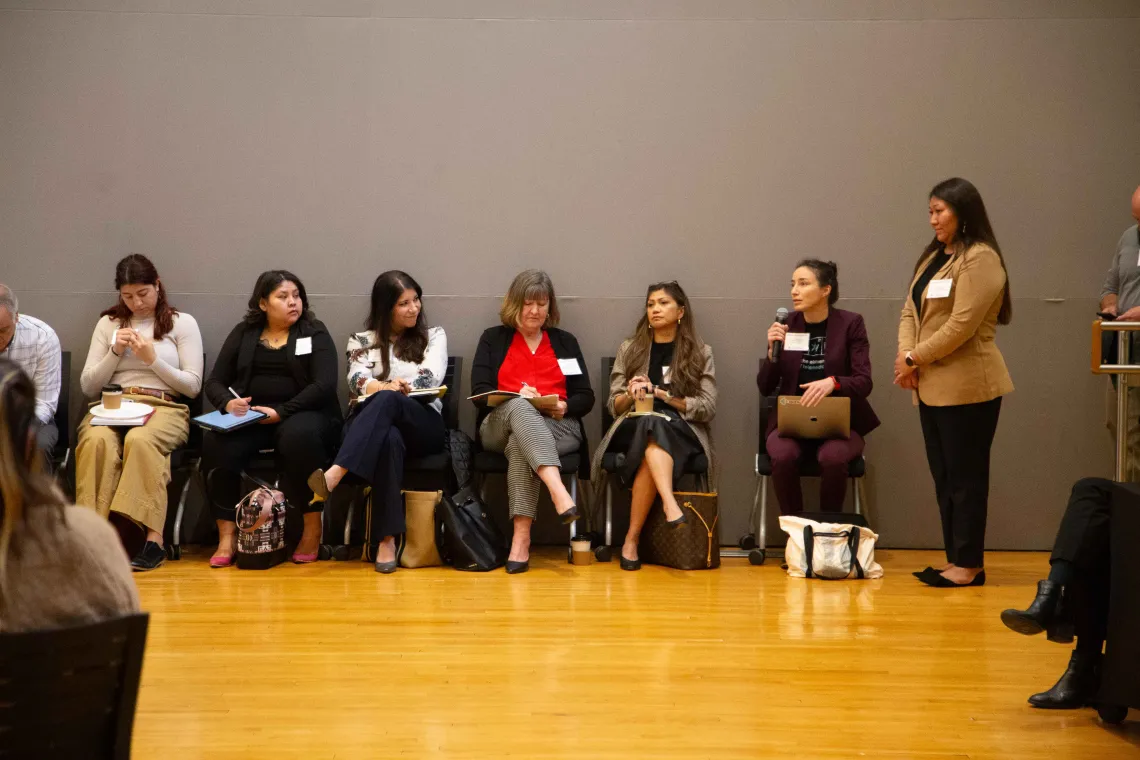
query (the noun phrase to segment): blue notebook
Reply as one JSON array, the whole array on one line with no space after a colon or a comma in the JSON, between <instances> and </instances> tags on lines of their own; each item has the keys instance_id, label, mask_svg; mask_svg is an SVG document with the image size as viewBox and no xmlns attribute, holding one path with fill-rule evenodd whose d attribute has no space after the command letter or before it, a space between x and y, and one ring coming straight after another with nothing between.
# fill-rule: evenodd
<instances>
[{"instance_id":1,"label":"blue notebook","mask_svg":"<svg viewBox=\"0 0 1140 760\"><path fill-rule=\"evenodd\" d=\"M215 411L193 418L192 422L206 429L218 432L227 432L245 427L266 418L265 414L252 410L241 416Z\"/></svg>"}]
</instances>

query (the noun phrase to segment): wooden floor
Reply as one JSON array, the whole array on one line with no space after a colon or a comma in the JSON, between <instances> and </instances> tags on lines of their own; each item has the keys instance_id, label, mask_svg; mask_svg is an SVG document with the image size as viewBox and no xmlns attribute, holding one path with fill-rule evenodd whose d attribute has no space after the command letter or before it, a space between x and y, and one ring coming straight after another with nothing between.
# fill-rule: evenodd
<instances>
[{"instance_id":1,"label":"wooden floor","mask_svg":"<svg viewBox=\"0 0 1140 760\"><path fill-rule=\"evenodd\" d=\"M151 624L135 731L134 757L177 759L480 758L966 758L1112 759L1140 757L1140 728L1135 711L1120 729L1100 725L1093 710L1050 712L1028 708L1026 696L1051 685L1067 663L1067 647L1010 633L998 620L1000 609L1028 604L1048 563L1044 553L991 553L987 558L989 585L981 589L941 590L921 586L908 572L939 560L935 552L879 552L887 575L879 581L825 582L786 578L775 561L759 568L731 559L718 571L685 573L650 566L637 573L620 572L617 563L569 567L564 553L551 550L535 558L526 575L472 574L441 568L378 575L368 564L323 562L313 566L284 565L267 572L208 569L201 552L137 578Z\"/></svg>"}]
</instances>

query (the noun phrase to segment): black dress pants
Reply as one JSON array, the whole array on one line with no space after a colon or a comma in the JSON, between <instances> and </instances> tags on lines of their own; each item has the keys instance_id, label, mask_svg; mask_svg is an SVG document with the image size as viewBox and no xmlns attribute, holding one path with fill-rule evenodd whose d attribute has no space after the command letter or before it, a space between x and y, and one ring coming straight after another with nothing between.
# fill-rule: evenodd
<instances>
[{"instance_id":1,"label":"black dress pants","mask_svg":"<svg viewBox=\"0 0 1140 760\"><path fill-rule=\"evenodd\" d=\"M1108 621L1111 572L1111 554L1110 547L1112 502L1118 485L1114 481L1098 478L1086 478L1075 482L1055 542L1050 562L1065 561L1074 566L1074 580L1066 586L1066 592L1072 611L1075 632L1079 641L1100 643L1106 639Z\"/></svg>"},{"instance_id":2,"label":"black dress pants","mask_svg":"<svg viewBox=\"0 0 1140 760\"><path fill-rule=\"evenodd\" d=\"M425 403L394 391L379 391L357 408L347 423L343 441L334 461L353 475L372 486L372 509L369 541L375 546L387 536L405 533L405 517L402 493L405 457L424 457L441 452L445 445L446 428L441 415Z\"/></svg>"},{"instance_id":3,"label":"black dress pants","mask_svg":"<svg viewBox=\"0 0 1140 760\"><path fill-rule=\"evenodd\" d=\"M999 397L990 401L974 404L937 407L920 404L920 416L929 466L933 477L940 513L947 561L961 567L980 568L984 563L984 548L988 503L990 452L1000 412L1001 401Z\"/></svg>"},{"instance_id":4,"label":"black dress pants","mask_svg":"<svg viewBox=\"0 0 1140 760\"><path fill-rule=\"evenodd\" d=\"M306 482L312 472L327 465L339 437L341 422L325 413L316 411L302 411L279 423L270 425L257 424L226 433L207 431L204 436L202 467L215 518L230 521L235 520L235 506L242 497L240 473L261 450L275 448L281 480L281 489L290 505L303 513L321 511L321 502L311 506L312 493Z\"/></svg>"}]
</instances>

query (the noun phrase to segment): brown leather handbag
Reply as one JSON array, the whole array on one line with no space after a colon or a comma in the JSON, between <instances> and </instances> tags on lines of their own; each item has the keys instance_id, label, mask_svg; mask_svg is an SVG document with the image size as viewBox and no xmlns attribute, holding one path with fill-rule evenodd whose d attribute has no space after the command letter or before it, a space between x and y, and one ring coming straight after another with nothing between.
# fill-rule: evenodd
<instances>
[{"instance_id":1,"label":"brown leather handbag","mask_svg":"<svg viewBox=\"0 0 1140 760\"><path fill-rule=\"evenodd\" d=\"M658 498L647 519L643 532L641 555L644 562L684 570L711 569L720 567L719 513L716 493L677 492L673 495L688 521L678 527L669 526Z\"/></svg>"}]
</instances>

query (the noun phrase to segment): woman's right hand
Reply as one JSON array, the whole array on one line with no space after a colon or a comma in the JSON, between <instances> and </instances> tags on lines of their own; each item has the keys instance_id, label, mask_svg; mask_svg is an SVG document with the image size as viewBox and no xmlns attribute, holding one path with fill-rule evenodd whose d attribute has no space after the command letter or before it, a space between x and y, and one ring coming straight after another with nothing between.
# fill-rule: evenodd
<instances>
[{"instance_id":1,"label":"woman's right hand","mask_svg":"<svg viewBox=\"0 0 1140 760\"><path fill-rule=\"evenodd\" d=\"M652 384L646 376L639 375L632 378L627 385L627 394L636 400L643 400L652 387Z\"/></svg>"},{"instance_id":2,"label":"woman's right hand","mask_svg":"<svg viewBox=\"0 0 1140 760\"><path fill-rule=\"evenodd\" d=\"M250 409L251 397L237 399L232 399L226 404L225 409L227 413L240 417L245 415Z\"/></svg>"},{"instance_id":3,"label":"woman's right hand","mask_svg":"<svg viewBox=\"0 0 1140 760\"><path fill-rule=\"evenodd\" d=\"M127 349L129 348L134 337L134 331L129 328L117 329L114 335L114 339L111 350L120 357L125 355Z\"/></svg>"},{"instance_id":4,"label":"woman's right hand","mask_svg":"<svg viewBox=\"0 0 1140 760\"><path fill-rule=\"evenodd\" d=\"M772 360L772 351L774 343L778 341L784 341L788 330L787 325L777 322L773 322L769 329L767 336L768 342L768 359Z\"/></svg>"}]
</instances>

